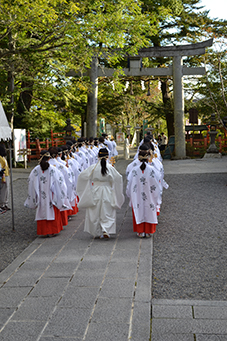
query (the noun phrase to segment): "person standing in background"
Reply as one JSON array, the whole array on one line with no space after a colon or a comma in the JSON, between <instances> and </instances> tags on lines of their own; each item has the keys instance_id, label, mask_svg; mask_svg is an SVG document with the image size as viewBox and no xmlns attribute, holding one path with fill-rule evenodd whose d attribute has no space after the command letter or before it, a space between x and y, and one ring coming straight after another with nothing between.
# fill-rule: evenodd
<instances>
[{"instance_id":1,"label":"person standing in background","mask_svg":"<svg viewBox=\"0 0 227 341\"><path fill-rule=\"evenodd\" d=\"M167 143L167 138L164 134L164 132L162 132L161 135L161 140L160 151L164 151L166 147Z\"/></svg>"},{"instance_id":2,"label":"person standing in background","mask_svg":"<svg viewBox=\"0 0 227 341\"><path fill-rule=\"evenodd\" d=\"M124 143L124 156L126 160L129 159L130 159L130 152L129 148L130 144L129 141L130 135L126 135L126 137Z\"/></svg>"},{"instance_id":3,"label":"person standing in background","mask_svg":"<svg viewBox=\"0 0 227 341\"><path fill-rule=\"evenodd\" d=\"M3 213L6 211L10 210L10 208L8 206L9 196L9 192L10 182L9 178L10 173L8 163L6 157L7 153L5 148L2 144L0 147L0 165L1 169L4 169L4 174L3 172L2 178L0 184L0 205L1 213Z\"/></svg>"}]
</instances>

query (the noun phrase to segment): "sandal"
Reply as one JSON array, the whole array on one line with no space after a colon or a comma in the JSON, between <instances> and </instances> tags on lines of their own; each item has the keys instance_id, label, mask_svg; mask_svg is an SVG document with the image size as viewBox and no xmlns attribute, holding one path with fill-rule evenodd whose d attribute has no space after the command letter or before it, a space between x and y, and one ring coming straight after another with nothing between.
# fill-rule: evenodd
<instances>
[{"instance_id":1,"label":"sandal","mask_svg":"<svg viewBox=\"0 0 227 341\"><path fill-rule=\"evenodd\" d=\"M152 234L148 233L146 233L146 238L150 238Z\"/></svg>"},{"instance_id":2,"label":"sandal","mask_svg":"<svg viewBox=\"0 0 227 341\"><path fill-rule=\"evenodd\" d=\"M103 235L104 238L109 239L110 237L108 233L104 232Z\"/></svg>"},{"instance_id":3,"label":"sandal","mask_svg":"<svg viewBox=\"0 0 227 341\"><path fill-rule=\"evenodd\" d=\"M145 238L146 236L146 234L144 233L137 233L137 236L140 238Z\"/></svg>"}]
</instances>

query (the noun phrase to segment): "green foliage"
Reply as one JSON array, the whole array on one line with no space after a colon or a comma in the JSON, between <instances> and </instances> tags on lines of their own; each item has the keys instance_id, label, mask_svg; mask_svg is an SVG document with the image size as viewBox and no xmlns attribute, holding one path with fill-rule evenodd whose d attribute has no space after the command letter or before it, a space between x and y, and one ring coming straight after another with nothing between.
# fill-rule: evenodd
<instances>
[{"instance_id":1,"label":"green foliage","mask_svg":"<svg viewBox=\"0 0 227 341\"><path fill-rule=\"evenodd\" d=\"M78 128L86 118L87 93L91 85L88 77L84 76L94 54L98 55L103 64L117 69L113 78L115 90L113 90L110 80L100 79L99 92L99 117L105 117L107 122L113 124L122 120L124 125L142 124L143 119L148 119L149 125L160 125L165 127L163 123L166 119L168 128L173 120L173 108L171 95L164 102L165 95L157 88L157 79L152 79L153 83L149 99L142 91L138 79L122 79L122 68L126 66L125 54L134 55L142 47L196 42L211 37L226 37L226 22L210 19L207 11L203 11L199 0L145 0L141 1L121 0L68 0L32 0L28 2L20 0L0 0L1 19L0 26L0 97L9 119L14 112L15 127L23 127L32 131L37 135L46 136L51 129L60 131L64 128L66 118L70 118ZM219 112L220 118L225 114L226 107L223 95L226 81L226 53L217 57L211 52L206 56L207 70L207 78L203 77L196 84L194 79L189 83L191 88L195 89L186 103L188 109L194 105L193 99L199 93L199 99L196 105L202 115L207 116L208 109ZM171 63L170 58L146 58L143 62L144 67L167 66ZM189 66L200 66L203 61L203 56L196 56L185 59L184 63ZM69 78L65 75L71 68L81 73L84 77ZM124 90L126 80L133 83L133 94ZM223 86L220 87L220 65L222 72ZM12 105L12 93L14 97L14 105ZM166 78L160 80L166 83ZM14 84L14 89L9 89ZM148 79L144 78L146 84Z\"/></svg>"},{"instance_id":2,"label":"green foliage","mask_svg":"<svg viewBox=\"0 0 227 341\"><path fill-rule=\"evenodd\" d=\"M0 77L2 81L0 87L0 96L10 121L13 111L15 116L15 127L24 127L40 134L47 132L50 128L61 129L66 118L70 117L75 124L80 124L80 118L85 115L87 90L89 89L89 80L85 78L75 80L66 78L67 70L74 69L84 73L89 66L92 56L96 53L105 57L110 64L120 60L126 52L133 54L140 48L148 44L147 36L156 32L155 15L151 13L142 13L140 3L129 0L86 1L44 0L32 0L28 2L20 0L9 1L5 0L0 0L1 17L0 28ZM120 49L115 53L109 53L109 49ZM12 93L14 97L14 111L12 105ZM10 90L10 86L15 88Z\"/></svg>"}]
</instances>

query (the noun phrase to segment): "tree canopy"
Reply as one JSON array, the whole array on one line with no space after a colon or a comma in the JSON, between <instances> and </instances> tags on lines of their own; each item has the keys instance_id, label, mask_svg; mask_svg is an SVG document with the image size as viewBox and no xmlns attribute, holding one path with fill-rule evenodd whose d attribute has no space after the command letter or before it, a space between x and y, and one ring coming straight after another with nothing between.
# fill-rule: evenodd
<instances>
[{"instance_id":1,"label":"tree canopy","mask_svg":"<svg viewBox=\"0 0 227 341\"><path fill-rule=\"evenodd\" d=\"M171 44L192 43L211 37L226 37L226 21L210 19L208 11L203 11L199 0L143 0L139 1L123 0L108 0L104 1L96 0L31 0L27 1L17 0L0 0L1 19L0 24L0 97L6 111L9 120L14 121L15 127L21 127L32 130L36 135L40 134L45 135L50 128L60 130L64 127L66 118L70 118L78 127L85 118L87 99L87 93L90 86L89 78L84 76L94 54L98 55L102 62L118 69L121 76L121 67L125 66L125 56L137 54L139 48L151 46L163 46ZM141 79L129 79L130 83L137 92L137 96L132 96L124 89L127 79L115 77L115 91L113 91L110 80L100 78L99 109L99 115L106 116L111 121L116 121L116 116L125 113L125 122L129 122L127 116L134 118L139 117L141 112L147 112L151 124L156 120L166 120L169 133L173 134L173 111L170 78L151 78L143 79L152 89L151 93L155 96L149 98L142 92L140 84ZM171 61L167 58L146 58L143 62L145 66L167 66ZM187 65L201 65L203 58L198 56L189 58L184 61ZM79 71L82 77L67 78L67 71L72 69ZM197 84L197 90L202 93L203 86L209 80L202 78ZM220 71L217 70L216 79L218 85L224 85L220 81ZM161 92L156 97L158 80L161 84ZM207 63L211 65L214 59L206 57ZM126 109L126 103L130 103L130 110ZM225 79L225 72L222 72L222 80ZM114 100L116 111L111 105ZM204 95L208 101L209 92ZM210 77L210 85L215 83ZM137 101L137 105L132 104Z\"/></svg>"}]
</instances>

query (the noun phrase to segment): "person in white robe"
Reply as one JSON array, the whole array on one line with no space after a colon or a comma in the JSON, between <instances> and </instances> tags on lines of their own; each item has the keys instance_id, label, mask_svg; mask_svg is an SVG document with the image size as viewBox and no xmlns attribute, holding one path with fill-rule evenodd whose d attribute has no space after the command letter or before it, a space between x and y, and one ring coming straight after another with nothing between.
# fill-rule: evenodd
<instances>
[{"instance_id":1,"label":"person in white robe","mask_svg":"<svg viewBox=\"0 0 227 341\"><path fill-rule=\"evenodd\" d=\"M130 145L129 141L130 135L127 135L124 142L124 157L126 160L130 159Z\"/></svg>"},{"instance_id":2,"label":"person in white robe","mask_svg":"<svg viewBox=\"0 0 227 341\"><path fill-rule=\"evenodd\" d=\"M104 139L104 143L107 147L109 152L109 156L110 158L114 155L112 155L112 150L113 146L111 140L110 142L108 134L104 133L102 135Z\"/></svg>"},{"instance_id":3,"label":"person in white robe","mask_svg":"<svg viewBox=\"0 0 227 341\"><path fill-rule=\"evenodd\" d=\"M111 139L112 147L112 153L113 157L116 157L118 155L117 146L117 145L112 135Z\"/></svg>"},{"instance_id":4,"label":"person in white robe","mask_svg":"<svg viewBox=\"0 0 227 341\"><path fill-rule=\"evenodd\" d=\"M42 151L41 154L40 164L31 171L28 181L28 196L24 204L26 208L36 209L35 219L37 222L37 235L50 235L58 233L62 230L60 214L60 210L66 210L71 208L67 194L67 187L62 173L54 166L49 164L50 154L48 151ZM56 215L59 211L59 215L57 218ZM41 225L45 225L45 228ZM60 220L60 222L55 220Z\"/></svg>"},{"instance_id":5,"label":"person in white robe","mask_svg":"<svg viewBox=\"0 0 227 341\"><path fill-rule=\"evenodd\" d=\"M124 202L123 185L122 175L118 173L116 169L107 162L108 157L109 157L107 148L101 148L98 155L99 159L98 163L89 167L81 173L78 178L77 188L77 192L79 199L78 207L86 208L84 231L87 232L96 237L105 238L109 238L111 234L116 234L116 208L120 209Z\"/></svg>"},{"instance_id":6,"label":"person in white robe","mask_svg":"<svg viewBox=\"0 0 227 341\"><path fill-rule=\"evenodd\" d=\"M148 164L148 160L150 156L148 147L145 145L140 146L139 158L140 164L132 168L128 175L127 183L126 194L129 198L129 206L132 207L133 219L133 231L136 232L138 237L150 237L156 230L156 226L158 222L157 217L157 206L159 205L160 195L160 184L158 180L154 175L154 168Z\"/></svg>"},{"instance_id":7,"label":"person in white robe","mask_svg":"<svg viewBox=\"0 0 227 341\"><path fill-rule=\"evenodd\" d=\"M148 160L148 164L152 167L151 173L152 172L154 178L158 181L159 187L159 192L157 208L157 211L158 215L160 211L160 207L162 202L163 184L164 179L163 178L163 174L160 167L160 170L155 163L154 163L151 155ZM127 166L126 170L126 174L127 180L130 173L134 168L139 166L141 165L141 161L139 159L139 155L137 155L137 159L136 159ZM149 154L153 152L149 150ZM155 160L156 160L159 162L156 158Z\"/></svg>"},{"instance_id":8,"label":"person in white robe","mask_svg":"<svg viewBox=\"0 0 227 341\"><path fill-rule=\"evenodd\" d=\"M70 168L71 167L67 167L65 161L61 160L63 162L59 162L57 159L58 155L58 148L56 147L50 147L48 151L50 152L51 158L48 162L52 165L54 166L63 174L67 189L67 193L70 204L72 207L75 206L76 194L75 189L76 191L76 186L74 182L74 177L75 179L73 172ZM69 210L60 210L61 212L62 221L63 225L64 226L68 224L68 220Z\"/></svg>"}]
</instances>

